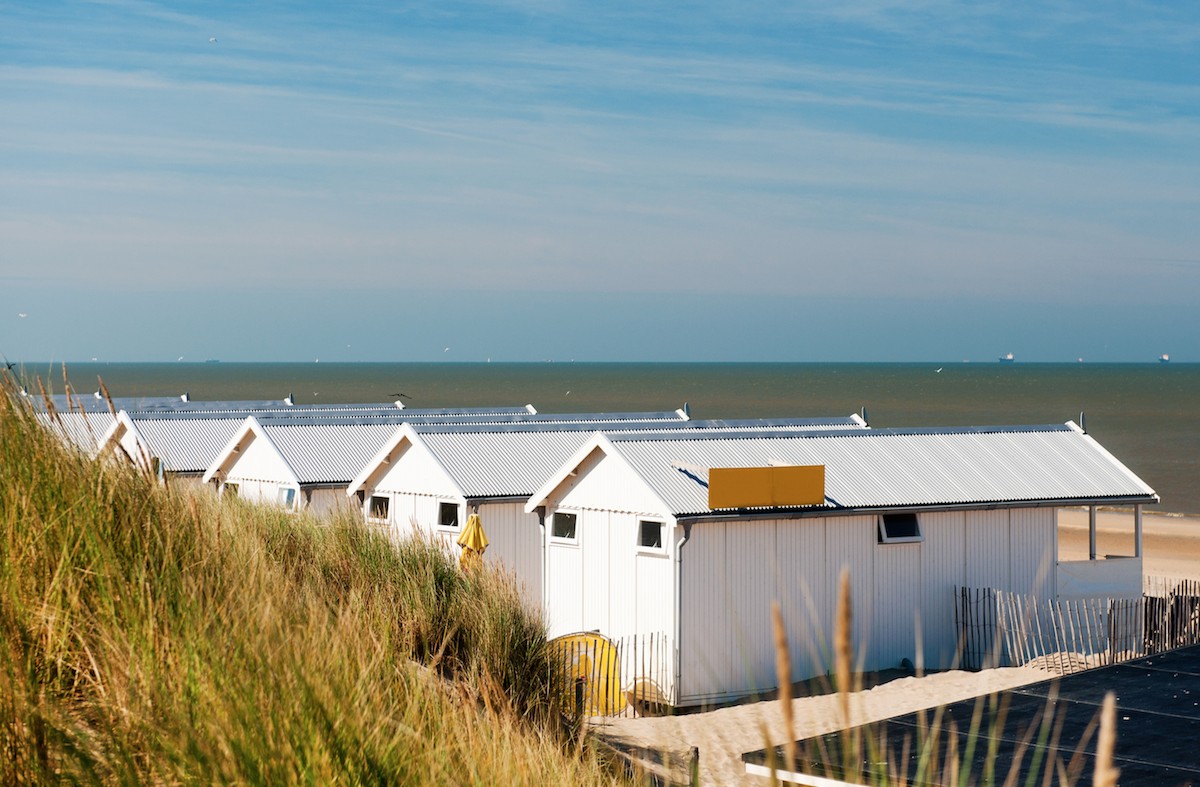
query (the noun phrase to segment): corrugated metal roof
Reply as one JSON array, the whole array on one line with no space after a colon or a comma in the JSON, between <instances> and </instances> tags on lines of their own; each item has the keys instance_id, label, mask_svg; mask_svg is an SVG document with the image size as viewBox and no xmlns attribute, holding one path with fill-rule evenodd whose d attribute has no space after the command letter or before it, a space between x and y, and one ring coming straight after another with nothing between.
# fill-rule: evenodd
<instances>
[{"instance_id":1,"label":"corrugated metal roof","mask_svg":"<svg viewBox=\"0 0 1200 787\"><path fill-rule=\"evenodd\" d=\"M407 411L375 412L355 414L317 413L307 416L290 413L283 414L255 415L261 423L307 420L313 423L342 424L361 424L387 422L396 424L411 423L418 428L431 428L468 431L494 431L508 424L518 429L557 429L564 425L574 425L581 429L595 429L599 425L614 423L642 423L665 424L686 423L676 413L556 414L447 412L443 414L424 414Z\"/></svg>"},{"instance_id":2,"label":"corrugated metal roof","mask_svg":"<svg viewBox=\"0 0 1200 787\"><path fill-rule=\"evenodd\" d=\"M705 434L690 440L632 434L612 436L613 447L639 472L676 515L710 513L707 504L707 468L765 466L770 464L825 465L826 508L871 508L1073 500L1094 500L1155 497L1154 491L1089 437L1072 427L1056 426L988 429L871 430L725 438Z\"/></svg>"},{"instance_id":3,"label":"corrugated metal roof","mask_svg":"<svg viewBox=\"0 0 1200 787\"><path fill-rule=\"evenodd\" d=\"M414 417L460 414L467 415L512 415L529 413L526 407L500 407L422 408L400 408L394 402L378 403L333 403L288 405L281 401L237 401L183 402L175 400L160 406L140 408L144 412L204 413L239 412L245 414L286 414L341 413L345 414L366 413L401 413Z\"/></svg>"},{"instance_id":4,"label":"corrugated metal roof","mask_svg":"<svg viewBox=\"0 0 1200 787\"><path fill-rule=\"evenodd\" d=\"M69 403L66 395L56 394L49 397L54 408L61 413L70 410L78 411L81 407L85 412L109 413L109 402L103 398L97 398L93 394L79 395L71 395ZM140 409L144 407L162 408L181 403L177 397L122 397L113 399L113 409L119 411L123 409L129 411ZM39 393L32 392L28 400L35 409L45 410L45 400Z\"/></svg>"},{"instance_id":5,"label":"corrugated metal roof","mask_svg":"<svg viewBox=\"0 0 1200 787\"><path fill-rule=\"evenodd\" d=\"M220 453L244 421L244 416L227 416L220 418L197 418L185 419L150 417L135 414L130 416L135 427L145 442L151 455L161 458L165 471L176 473L188 473L203 472Z\"/></svg>"},{"instance_id":6,"label":"corrugated metal roof","mask_svg":"<svg viewBox=\"0 0 1200 787\"><path fill-rule=\"evenodd\" d=\"M303 484L348 483L376 453L383 444L395 431L395 425L383 423L363 424L321 424L276 422L262 425L263 430L278 449Z\"/></svg>"},{"instance_id":7,"label":"corrugated metal roof","mask_svg":"<svg viewBox=\"0 0 1200 787\"><path fill-rule=\"evenodd\" d=\"M681 420L678 416L652 419L615 419L589 414L584 420L571 420L563 416L547 416L565 420L519 419L508 422L485 420L457 423L414 423L412 428L421 433L456 433L518 431L662 431L666 434L684 432L777 431L841 430L867 428L865 424L853 417L841 418L753 419L729 420Z\"/></svg>"},{"instance_id":8,"label":"corrugated metal roof","mask_svg":"<svg viewBox=\"0 0 1200 787\"><path fill-rule=\"evenodd\" d=\"M232 400L184 401L179 397L117 397L112 400L115 411L166 414L218 414L241 413L245 415L260 413L306 413L325 412L336 413L405 412L415 417L453 414L498 415L531 414L527 406L436 408L398 408L395 402L371 403L305 403L289 405L284 400ZM82 409L87 412L109 412L108 401L93 394L71 396L69 406L66 395L56 394L49 397L56 410L62 411ZM41 394L33 394L28 399L35 408L45 410L45 403Z\"/></svg>"},{"instance_id":9,"label":"corrugated metal roof","mask_svg":"<svg viewBox=\"0 0 1200 787\"><path fill-rule=\"evenodd\" d=\"M593 431L557 430L545 431L439 433L422 434L421 438L433 454L468 497L528 496L589 439Z\"/></svg>"},{"instance_id":10,"label":"corrugated metal roof","mask_svg":"<svg viewBox=\"0 0 1200 787\"><path fill-rule=\"evenodd\" d=\"M46 413L37 413L36 417L49 431L62 439L69 445L91 455L96 452L99 440L115 420L106 408L101 412L57 412L57 420Z\"/></svg>"},{"instance_id":11,"label":"corrugated metal roof","mask_svg":"<svg viewBox=\"0 0 1200 787\"><path fill-rule=\"evenodd\" d=\"M848 426L862 427L855 419L826 418L822 419L750 419L741 421L629 421L517 425L476 424L464 427L416 426L421 439L468 497L529 496L598 430L613 434L629 432L667 437L681 433L734 432L749 428L758 432L768 428L788 433L813 430L844 429Z\"/></svg>"}]
</instances>

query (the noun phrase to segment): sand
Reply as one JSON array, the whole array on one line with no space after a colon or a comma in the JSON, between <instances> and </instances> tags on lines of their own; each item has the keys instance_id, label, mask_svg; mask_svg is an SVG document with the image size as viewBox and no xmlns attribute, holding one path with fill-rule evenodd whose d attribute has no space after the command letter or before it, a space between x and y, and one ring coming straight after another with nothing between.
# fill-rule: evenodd
<instances>
[{"instance_id":1,"label":"sand","mask_svg":"<svg viewBox=\"0 0 1200 787\"><path fill-rule=\"evenodd\" d=\"M642 748L669 754L676 766L670 769L677 779L683 776L690 747L699 747L701 784L737 784L747 781L741 754L764 748L768 740L777 745L787 739L778 701L766 701L707 712L657 718L613 719L598 723L593 729L621 748ZM1044 680L1051 676L1045 671L1024 667L989 670L975 673L954 670L920 678L911 677L898 679L852 695L851 718L852 726ZM837 696L824 695L793 700L796 740L839 730Z\"/></svg>"},{"instance_id":2,"label":"sand","mask_svg":"<svg viewBox=\"0 0 1200 787\"><path fill-rule=\"evenodd\" d=\"M657 718L623 718L598 721L592 729L620 748L663 752L678 764L670 770L676 779L686 777L686 759L692 747L699 747L702 784L740 784L753 779L745 774L741 754L784 742L786 738L778 701L765 701L704 712ZM922 677L900 678L852 695L851 724L865 723L1048 679L1048 672L1024 666L978 672L950 671ZM1148 514L1143 517L1144 573L1177 577L1200 577L1200 517ZM840 730L836 697L827 695L793 699L796 739ZM1133 525L1131 513L1101 511L1098 518L1098 554L1133 555ZM1088 558L1088 518L1086 510L1069 510L1060 513L1059 557L1062 561Z\"/></svg>"},{"instance_id":3,"label":"sand","mask_svg":"<svg viewBox=\"0 0 1200 787\"><path fill-rule=\"evenodd\" d=\"M1148 575L1179 577L1197 576L1200 566L1200 516L1161 514L1143 515L1143 572ZM1133 522L1132 513L1100 510L1097 519L1097 555L1134 555ZM1085 509L1060 510L1059 543L1059 560L1082 560L1088 558L1088 515Z\"/></svg>"}]
</instances>

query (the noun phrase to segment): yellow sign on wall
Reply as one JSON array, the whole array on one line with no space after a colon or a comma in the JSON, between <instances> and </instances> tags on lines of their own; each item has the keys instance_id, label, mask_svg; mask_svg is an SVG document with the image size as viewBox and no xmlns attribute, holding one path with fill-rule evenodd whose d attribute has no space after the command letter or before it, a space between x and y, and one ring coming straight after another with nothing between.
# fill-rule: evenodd
<instances>
[{"instance_id":1,"label":"yellow sign on wall","mask_svg":"<svg viewBox=\"0 0 1200 787\"><path fill-rule=\"evenodd\" d=\"M709 473L709 509L819 505L824 503L825 469L823 465L811 466L780 466L737 468L710 468Z\"/></svg>"}]
</instances>

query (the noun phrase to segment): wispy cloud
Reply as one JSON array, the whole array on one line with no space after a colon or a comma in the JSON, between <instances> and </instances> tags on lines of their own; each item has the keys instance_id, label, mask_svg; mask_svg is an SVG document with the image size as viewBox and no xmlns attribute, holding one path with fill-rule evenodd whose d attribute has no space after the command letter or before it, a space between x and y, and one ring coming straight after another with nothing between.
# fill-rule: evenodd
<instances>
[{"instance_id":1,"label":"wispy cloud","mask_svg":"<svg viewBox=\"0 0 1200 787\"><path fill-rule=\"evenodd\" d=\"M195 284L216 273L253 286L339 274L347 280L517 290L818 293L846 297L867 288L900 296L1074 292L1074 296L1114 297L1134 276L1174 298L1195 280L1189 260L1199 238L1194 220L1200 193L1200 67L1193 62L1198 12L1173 7L1129 9L1107 3L1035 5L882 2L707 4L677 7L542 1L457 4L302 4L285 14L256 4L213 4L196 13L144 0L108 0L49 11L35 4L3 5L5 45L0 51L0 240L19 275L69 276L112 288L125 276Z\"/></svg>"}]
</instances>

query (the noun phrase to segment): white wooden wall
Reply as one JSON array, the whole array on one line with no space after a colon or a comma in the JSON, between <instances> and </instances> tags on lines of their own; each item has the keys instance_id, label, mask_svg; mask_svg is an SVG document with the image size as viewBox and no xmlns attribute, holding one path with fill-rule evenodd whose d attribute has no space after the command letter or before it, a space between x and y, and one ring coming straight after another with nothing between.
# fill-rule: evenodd
<instances>
[{"instance_id":1,"label":"white wooden wall","mask_svg":"<svg viewBox=\"0 0 1200 787\"><path fill-rule=\"evenodd\" d=\"M126 458L139 467L148 468L147 461L151 459L150 452L143 447L137 440L133 432L127 428L123 428L118 442L119 448L117 454Z\"/></svg>"},{"instance_id":2,"label":"white wooden wall","mask_svg":"<svg viewBox=\"0 0 1200 787\"><path fill-rule=\"evenodd\" d=\"M546 562L544 606L551 637L578 631L597 630L609 637L654 633L674 636L674 544L678 535L672 518L663 511L663 505L624 463L602 461L599 452L581 466L578 473L556 491L546 510L545 545ZM552 523L556 509L578 514L576 543L568 543L552 538ZM644 519L664 522L663 550L639 548L639 522ZM619 501L619 511L606 508Z\"/></svg>"},{"instance_id":3,"label":"white wooden wall","mask_svg":"<svg viewBox=\"0 0 1200 787\"><path fill-rule=\"evenodd\" d=\"M338 487L334 488L322 488L309 490L308 494L300 496L298 508L305 508L316 515L327 515L349 510L355 508L355 502L347 497L345 487Z\"/></svg>"},{"instance_id":4,"label":"white wooden wall","mask_svg":"<svg viewBox=\"0 0 1200 787\"><path fill-rule=\"evenodd\" d=\"M263 481L272 482L277 485L295 483L289 470L275 450L262 439L255 436L246 445L229 468L226 477L226 481L238 483L246 481Z\"/></svg>"},{"instance_id":5,"label":"white wooden wall","mask_svg":"<svg viewBox=\"0 0 1200 787\"><path fill-rule=\"evenodd\" d=\"M453 546L461 529L440 528L437 523L440 503L454 503L458 507L460 527L465 522L466 508L461 498L450 495L435 495L406 492L388 492L376 490L373 496L385 496L390 500L388 517L386 521L369 517L371 495L367 495L363 504L363 513L369 524L385 527L394 538L400 539L419 533L436 538L448 547Z\"/></svg>"},{"instance_id":6,"label":"white wooden wall","mask_svg":"<svg viewBox=\"0 0 1200 787\"><path fill-rule=\"evenodd\" d=\"M682 551L681 704L743 695L776 687L770 606L779 599L791 645L793 677L798 680L827 673L830 663L838 580L842 566L850 566L854 646L864 670L896 668L905 657L917 664L917 626L921 633L921 658L928 669L952 667L955 643L953 588L958 585L990 586L1049 597L1054 595L1055 513L1050 508L920 514L923 541L915 544L877 544L875 515L786 520L697 523Z\"/></svg>"},{"instance_id":7,"label":"white wooden wall","mask_svg":"<svg viewBox=\"0 0 1200 787\"><path fill-rule=\"evenodd\" d=\"M552 510L547 515L548 558L547 563L546 608L551 637L573 632L597 630L610 637L652 633L674 635L674 595L671 539L674 526L669 520L664 522L665 548L660 550L639 547L640 520L664 521L660 518L628 513L573 509L577 516L577 545L550 538Z\"/></svg>"}]
</instances>

